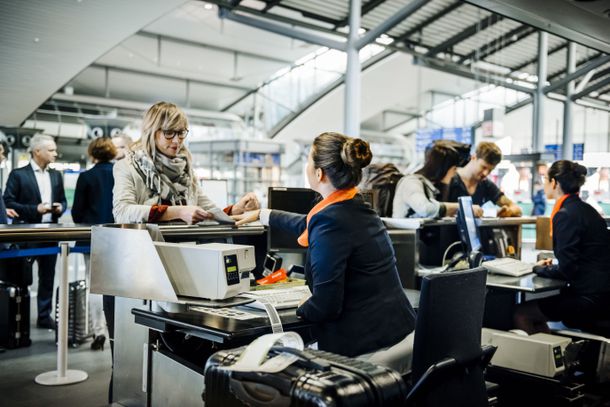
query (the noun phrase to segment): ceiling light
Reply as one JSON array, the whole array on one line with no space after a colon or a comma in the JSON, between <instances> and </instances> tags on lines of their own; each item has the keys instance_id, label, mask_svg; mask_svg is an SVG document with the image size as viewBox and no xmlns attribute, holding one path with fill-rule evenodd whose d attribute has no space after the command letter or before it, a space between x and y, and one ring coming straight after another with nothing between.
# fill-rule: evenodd
<instances>
[{"instance_id":1,"label":"ceiling light","mask_svg":"<svg viewBox=\"0 0 610 407\"><path fill-rule=\"evenodd\" d=\"M594 97L594 98L599 96L599 92L598 91L594 91L590 93L589 96Z\"/></svg>"},{"instance_id":2,"label":"ceiling light","mask_svg":"<svg viewBox=\"0 0 610 407\"><path fill-rule=\"evenodd\" d=\"M213 9L213 5L209 3L205 3L204 5L204 9L208 10L212 10Z\"/></svg>"}]
</instances>

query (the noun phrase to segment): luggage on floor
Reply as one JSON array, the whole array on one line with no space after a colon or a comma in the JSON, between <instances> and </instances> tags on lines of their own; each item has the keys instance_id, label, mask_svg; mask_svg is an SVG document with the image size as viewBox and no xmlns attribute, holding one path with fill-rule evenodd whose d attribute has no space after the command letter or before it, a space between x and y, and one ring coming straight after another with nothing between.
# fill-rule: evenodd
<instances>
[{"instance_id":1,"label":"luggage on floor","mask_svg":"<svg viewBox=\"0 0 610 407\"><path fill-rule=\"evenodd\" d=\"M407 388L398 372L363 361L322 351L306 349L302 351L280 347L273 347L268 355L273 356L287 350L292 354L298 355L298 360L277 373L242 371L234 371L223 368L235 364L245 348L219 351L211 356L206 364L204 376L205 385L203 397L206 407L267 406L351 406L403 406L407 393Z\"/></svg>"},{"instance_id":2,"label":"luggage on floor","mask_svg":"<svg viewBox=\"0 0 610 407\"><path fill-rule=\"evenodd\" d=\"M69 305L68 320L68 341L69 345L75 347L82 343L87 339L93 335L91 323L91 319L88 314L87 297L87 286L85 280L80 280L69 283L69 297L68 301ZM57 327L59 316L59 286L56 291L56 309L55 318ZM56 330L56 340L57 342L57 328Z\"/></svg>"},{"instance_id":3,"label":"luggage on floor","mask_svg":"<svg viewBox=\"0 0 610 407\"><path fill-rule=\"evenodd\" d=\"M0 347L11 348L30 346L31 342L30 337L30 299L28 287L21 287L5 282L0 282Z\"/></svg>"}]
</instances>

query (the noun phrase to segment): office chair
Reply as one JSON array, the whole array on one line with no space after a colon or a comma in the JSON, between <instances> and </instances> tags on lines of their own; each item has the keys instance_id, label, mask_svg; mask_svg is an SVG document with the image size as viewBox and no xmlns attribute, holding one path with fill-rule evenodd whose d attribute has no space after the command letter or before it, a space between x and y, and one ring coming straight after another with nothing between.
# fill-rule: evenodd
<instances>
[{"instance_id":1,"label":"office chair","mask_svg":"<svg viewBox=\"0 0 610 407\"><path fill-rule=\"evenodd\" d=\"M412 387L407 399L407 405L424 406L467 406L472 407L488 405L484 371L495 351L494 347L481 347L481 335L486 289L486 270L480 267L475 269L430 275L423 278L415 332L411 379Z\"/></svg>"}]
</instances>

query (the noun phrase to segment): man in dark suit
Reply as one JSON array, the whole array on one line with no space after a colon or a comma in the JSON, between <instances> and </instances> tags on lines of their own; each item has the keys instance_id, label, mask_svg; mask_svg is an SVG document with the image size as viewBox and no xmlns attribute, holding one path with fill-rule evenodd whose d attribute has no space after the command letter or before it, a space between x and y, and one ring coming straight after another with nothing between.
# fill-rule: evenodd
<instances>
[{"instance_id":1,"label":"man in dark suit","mask_svg":"<svg viewBox=\"0 0 610 407\"><path fill-rule=\"evenodd\" d=\"M37 135L32 138L29 150L31 155L31 162L24 167L13 170L9 176L4 194L4 200L7 207L15 210L19 216L19 221L23 223L56 223L65 210L67 205L61 173L48 167L57 158L57 147L53 138L45 135ZM37 300L38 312L37 327L42 328L54 329L55 325L51 316L51 312L55 267L57 254L36 257L38 268L38 291Z\"/></svg>"}]
</instances>

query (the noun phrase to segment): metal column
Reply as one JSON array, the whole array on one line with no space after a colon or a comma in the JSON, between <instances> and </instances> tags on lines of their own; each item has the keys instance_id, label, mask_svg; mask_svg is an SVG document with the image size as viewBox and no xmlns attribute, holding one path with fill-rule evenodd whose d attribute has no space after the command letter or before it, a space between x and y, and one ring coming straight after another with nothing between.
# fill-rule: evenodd
<instances>
[{"instance_id":1,"label":"metal column","mask_svg":"<svg viewBox=\"0 0 610 407\"><path fill-rule=\"evenodd\" d=\"M535 91L533 100L532 147L535 152L542 152L544 148L543 138L544 122L543 124L544 117L543 110L544 90L547 74L547 62L548 40L548 34L540 30L538 40L538 60L537 73L538 79L536 91Z\"/></svg>"},{"instance_id":2,"label":"metal column","mask_svg":"<svg viewBox=\"0 0 610 407\"><path fill-rule=\"evenodd\" d=\"M347 66L345 80L344 125L344 133L349 136L354 137L359 137L360 131L361 84L361 65L360 65L358 44L361 12L361 0L350 0L349 33L346 49L347 59Z\"/></svg>"},{"instance_id":3,"label":"metal column","mask_svg":"<svg viewBox=\"0 0 610 407\"><path fill-rule=\"evenodd\" d=\"M572 126L573 104L572 97L575 87L575 83L573 79L566 84L566 98L564 102L563 123L562 154L562 158L568 160L573 160L573 135ZM567 70L566 74L568 75L574 72L576 68L575 47L575 43L570 41L568 44L567 53Z\"/></svg>"}]
</instances>

